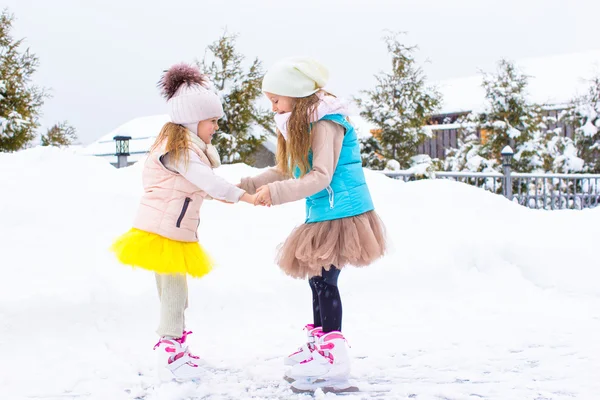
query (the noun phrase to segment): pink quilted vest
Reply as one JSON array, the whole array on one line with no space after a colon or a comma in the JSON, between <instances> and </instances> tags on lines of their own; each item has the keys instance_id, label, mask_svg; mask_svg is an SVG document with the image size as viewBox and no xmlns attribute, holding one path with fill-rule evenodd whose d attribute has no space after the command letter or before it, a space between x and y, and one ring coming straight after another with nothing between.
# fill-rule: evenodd
<instances>
[{"instance_id":1,"label":"pink quilted vest","mask_svg":"<svg viewBox=\"0 0 600 400\"><path fill-rule=\"evenodd\" d=\"M132 227L148 232L154 233L173 240L185 242L198 242L197 230L200 222L200 209L204 199L207 195L206 193L177 173L169 171L160 161L160 157L164 154L164 150L151 152L145 163L142 178L145 192L141 200L137 215ZM202 161L210 165L209 159L194 143L190 144L192 150L199 155Z\"/></svg>"}]
</instances>

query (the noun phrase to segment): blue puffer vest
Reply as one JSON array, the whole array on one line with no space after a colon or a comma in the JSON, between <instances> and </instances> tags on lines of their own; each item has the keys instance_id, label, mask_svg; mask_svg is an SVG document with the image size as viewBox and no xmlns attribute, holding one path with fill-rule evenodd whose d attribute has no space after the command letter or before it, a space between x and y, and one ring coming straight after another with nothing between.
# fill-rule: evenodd
<instances>
[{"instance_id":1,"label":"blue puffer vest","mask_svg":"<svg viewBox=\"0 0 600 400\"><path fill-rule=\"evenodd\" d=\"M355 216L373 210L374 206L366 182L363 170L359 144L356 132L353 126L340 114L325 115L321 120L332 121L342 126L346 131L338 163L329 186L324 190L306 198L306 223L311 223ZM313 154L311 149L308 156L309 163L312 167ZM299 168L295 168L294 178L299 178L300 174Z\"/></svg>"}]
</instances>

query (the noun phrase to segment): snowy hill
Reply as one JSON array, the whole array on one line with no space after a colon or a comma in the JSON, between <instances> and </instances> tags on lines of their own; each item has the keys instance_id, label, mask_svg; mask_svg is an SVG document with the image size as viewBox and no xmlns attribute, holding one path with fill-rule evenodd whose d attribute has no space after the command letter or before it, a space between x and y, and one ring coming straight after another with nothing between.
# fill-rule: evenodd
<instances>
[{"instance_id":1,"label":"snowy hill","mask_svg":"<svg viewBox=\"0 0 600 400\"><path fill-rule=\"evenodd\" d=\"M220 267L204 279L190 281L190 307L187 314L192 349L212 366L201 383L153 385L155 331L158 314L153 275L119 265L107 250L112 240L130 227L141 192L141 163L119 170L100 159L53 148L36 148L12 154L0 154L0 232L2 277L0 291L0 399L300 399L309 397L292 394L283 379L282 357L303 343L302 327L311 317L308 283L284 277L273 262L276 247L303 218L302 202L269 208L206 202L199 234L202 242L218 262ZM343 270L340 281L344 311L344 331L352 347L353 362L352 379L364 392L344 398L429 399L596 399L600 391L597 374L600 369L600 256L596 247L600 231L600 208L583 211L538 211L519 207L496 195L462 184L443 180L403 183L367 170L367 177L377 209L387 226L394 251L369 268ZM222 167L217 172L232 182L258 171L241 164Z\"/></svg>"}]
</instances>

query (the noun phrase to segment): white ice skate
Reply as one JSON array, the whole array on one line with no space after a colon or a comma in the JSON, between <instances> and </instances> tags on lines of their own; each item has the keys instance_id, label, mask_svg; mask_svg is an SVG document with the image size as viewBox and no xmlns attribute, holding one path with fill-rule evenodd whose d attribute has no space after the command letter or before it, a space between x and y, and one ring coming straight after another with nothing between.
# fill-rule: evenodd
<instances>
[{"instance_id":1,"label":"white ice skate","mask_svg":"<svg viewBox=\"0 0 600 400\"><path fill-rule=\"evenodd\" d=\"M302 362L310 358L312 353L315 349L316 334L322 332L322 327L316 327L312 324L307 324L304 329L306 330L307 334L307 342L302 345L297 351L291 354L284 358L284 365L293 366Z\"/></svg>"},{"instance_id":2,"label":"white ice skate","mask_svg":"<svg viewBox=\"0 0 600 400\"><path fill-rule=\"evenodd\" d=\"M296 392L314 391L319 388L330 392L357 391L358 388L351 386L348 380L350 369L350 360L346 340L341 332L334 331L325 334L321 332L316 333L315 351L312 352L310 358L293 366L288 376L296 380L292 384L292 390Z\"/></svg>"},{"instance_id":3,"label":"white ice skate","mask_svg":"<svg viewBox=\"0 0 600 400\"><path fill-rule=\"evenodd\" d=\"M159 341L154 347L154 350L158 350L157 357L157 366L158 376L161 381L168 381L173 380L182 381L198 379L202 375L203 370L199 365L199 357L190 353L188 347L185 343L187 335L193 332L184 332L181 339L175 339L163 337Z\"/></svg>"}]
</instances>

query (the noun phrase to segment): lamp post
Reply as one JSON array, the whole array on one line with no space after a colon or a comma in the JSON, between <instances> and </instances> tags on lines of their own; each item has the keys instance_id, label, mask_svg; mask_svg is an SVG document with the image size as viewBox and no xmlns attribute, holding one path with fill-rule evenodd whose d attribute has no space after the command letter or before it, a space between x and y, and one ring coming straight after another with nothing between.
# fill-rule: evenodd
<instances>
[{"instance_id":1,"label":"lamp post","mask_svg":"<svg viewBox=\"0 0 600 400\"><path fill-rule=\"evenodd\" d=\"M507 198L512 201L513 196L512 191L512 187L511 166L514 153L511 147L507 145L503 148L501 152L503 169L504 180L503 187L503 195Z\"/></svg>"},{"instance_id":2,"label":"lamp post","mask_svg":"<svg viewBox=\"0 0 600 400\"><path fill-rule=\"evenodd\" d=\"M129 142L131 138L130 136L116 136L112 138L115 140L116 144L117 167L118 168L122 168L128 166L127 157L130 155L129 150Z\"/></svg>"}]
</instances>

